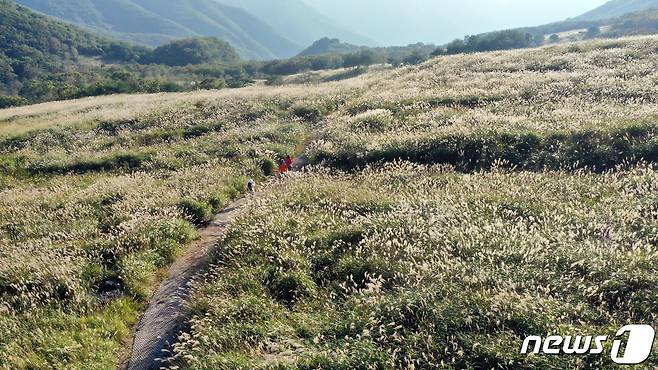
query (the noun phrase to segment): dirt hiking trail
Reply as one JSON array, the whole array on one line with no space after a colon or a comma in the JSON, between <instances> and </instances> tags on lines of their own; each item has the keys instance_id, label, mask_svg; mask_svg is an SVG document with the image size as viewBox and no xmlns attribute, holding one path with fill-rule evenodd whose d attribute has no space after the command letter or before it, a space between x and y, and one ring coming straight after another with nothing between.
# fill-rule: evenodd
<instances>
[{"instance_id":1,"label":"dirt hiking trail","mask_svg":"<svg viewBox=\"0 0 658 370\"><path fill-rule=\"evenodd\" d=\"M220 212L208 226L199 230L199 238L184 249L181 254L168 269L167 277L163 280L150 300L147 308L136 329L133 340L130 358L120 368L130 370L144 370L159 369L165 365L171 349L186 322L186 303L193 290L192 283L195 277L209 265L211 256L219 249L218 240L226 232L227 226L243 213L244 209L248 202L248 197L243 197L229 204L224 210ZM302 169L308 162L308 158L303 155L296 159L293 165L294 170Z\"/></svg>"}]
</instances>

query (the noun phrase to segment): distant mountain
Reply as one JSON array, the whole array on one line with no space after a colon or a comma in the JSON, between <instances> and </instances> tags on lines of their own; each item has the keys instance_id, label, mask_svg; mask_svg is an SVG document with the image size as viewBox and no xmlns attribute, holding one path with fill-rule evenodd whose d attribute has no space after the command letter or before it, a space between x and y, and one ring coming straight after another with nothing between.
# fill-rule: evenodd
<instances>
[{"instance_id":1,"label":"distant mountain","mask_svg":"<svg viewBox=\"0 0 658 370\"><path fill-rule=\"evenodd\" d=\"M214 0L76 0L16 0L21 4L43 13L122 39L153 46L158 46L174 39L201 36L213 36L231 43L244 59L270 59L294 56L303 47L282 36L271 26L243 9L222 4Z\"/></svg>"},{"instance_id":2,"label":"distant mountain","mask_svg":"<svg viewBox=\"0 0 658 370\"><path fill-rule=\"evenodd\" d=\"M310 46L306 49L301 52L298 56L312 56L328 54L345 54L359 51L365 48L363 47L341 42L339 39L322 38L322 39L316 41Z\"/></svg>"},{"instance_id":3,"label":"distant mountain","mask_svg":"<svg viewBox=\"0 0 658 370\"><path fill-rule=\"evenodd\" d=\"M221 3L244 9L258 17L288 39L299 45L309 45L316 40L326 37L331 38L338 38L352 44L371 46L376 46L376 42L365 37L345 29L301 0L217 0Z\"/></svg>"},{"instance_id":4,"label":"distant mountain","mask_svg":"<svg viewBox=\"0 0 658 370\"><path fill-rule=\"evenodd\" d=\"M620 17L632 13L649 9L658 9L658 0L612 0L601 6L573 19L575 20L582 21L596 21Z\"/></svg>"}]
</instances>

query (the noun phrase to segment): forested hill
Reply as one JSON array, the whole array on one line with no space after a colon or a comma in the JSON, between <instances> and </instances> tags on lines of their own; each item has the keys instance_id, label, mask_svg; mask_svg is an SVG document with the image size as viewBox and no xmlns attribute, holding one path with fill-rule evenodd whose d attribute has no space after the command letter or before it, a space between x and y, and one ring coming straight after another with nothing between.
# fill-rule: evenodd
<instances>
[{"instance_id":1,"label":"forested hill","mask_svg":"<svg viewBox=\"0 0 658 370\"><path fill-rule=\"evenodd\" d=\"M81 56L86 57L95 57L115 61L133 61L149 49L142 47L136 47L127 43L115 41L108 38L101 37L72 26L35 13L11 0L0 0L0 51L4 56L24 62L24 68L28 68L31 63L38 64L49 59L76 59Z\"/></svg>"},{"instance_id":2,"label":"forested hill","mask_svg":"<svg viewBox=\"0 0 658 370\"><path fill-rule=\"evenodd\" d=\"M98 61L113 62L128 62L136 60L149 51L147 48L139 47L97 36L73 26L59 22L33 12L9 0L0 0L0 90L9 93L19 91L23 86L24 82L37 79L42 76L59 73L72 69L81 64L93 64Z\"/></svg>"},{"instance_id":3,"label":"forested hill","mask_svg":"<svg viewBox=\"0 0 658 370\"><path fill-rule=\"evenodd\" d=\"M273 27L241 8L226 5L214 0L125 0L119 1L97 0L16 0L21 4L39 12L101 32L115 38L152 46L159 46L176 39L207 36L219 38L230 43L244 59L271 59L291 57L304 48L280 35Z\"/></svg>"},{"instance_id":4,"label":"forested hill","mask_svg":"<svg viewBox=\"0 0 658 370\"><path fill-rule=\"evenodd\" d=\"M308 56L330 54L344 54L356 52L365 48L347 43L342 42L338 39L331 39L326 37L320 39L316 41L310 46L301 52L298 56Z\"/></svg>"},{"instance_id":5,"label":"forested hill","mask_svg":"<svg viewBox=\"0 0 658 370\"><path fill-rule=\"evenodd\" d=\"M153 50L144 46L138 46L96 35L78 27L35 12L10 0L0 0L0 108L50 100L59 100L117 93L175 91L183 89L224 87L228 84L241 85L245 83L240 70L225 72L226 65L236 66L240 61L239 56L229 43L212 37L204 37L181 39L161 46ZM198 76L174 69L179 66L197 65L200 64L214 64L220 66Z\"/></svg>"}]
</instances>

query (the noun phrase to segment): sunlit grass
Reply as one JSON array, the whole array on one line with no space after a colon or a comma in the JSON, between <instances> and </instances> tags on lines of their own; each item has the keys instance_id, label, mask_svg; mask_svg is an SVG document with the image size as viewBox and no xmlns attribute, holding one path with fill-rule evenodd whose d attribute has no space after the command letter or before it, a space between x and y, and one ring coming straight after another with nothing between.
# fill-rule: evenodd
<instances>
[{"instance_id":1,"label":"sunlit grass","mask_svg":"<svg viewBox=\"0 0 658 370\"><path fill-rule=\"evenodd\" d=\"M591 333L613 335L618 328L632 321L657 326L656 229L658 225L658 171L644 166L602 174L583 172L509 172L499 169L471 174L457 173L447 167L425 167L404 163L396 163L350 175L332 174L322 167L273 188L269 195L254 202L248 212L230 231L224 242L225 250L198 289L193 304L192 330L177 347L175 365L193 368L267 368L279 360L282 368L504 368L611 368L610 357L526 356L518 354L523 340L528 335Z\"/></svg>"},{"instance_id":2,"label":"sunlit grass","mask_svg":"<svg viewBox=\"0 0 658 370\"><path fill-rule=\"evenodd\" d=\"M194 94L135 96L121 96L42 105L3 111L4 117L19 116L0 125L6 136L0 139L0 305L3 325L7 333L0 346L0 368L112 368L143 305L151 295L159 272L175 259L178 253L197 236L195 227L203 227L215 213L243 194L249 176L266 183L270 164L301 148L308 135L309 123L296 116L296 109L304 105L313 112L314 101L269 94L262 96L253 91L232 94L205 92ZM108 284L119 290L112 292L107 305L104 288ZM111 301L118 295L122 300Z\"/></svg>"},{"instance_id":3,"label":"sunlit grass","mask_svg":"<svg viewBox=\"0 0 658 370\"><path fill-rule=\"evenodd\" d=\"M246 178L255 177L265 196L254 201L247 215L231 227L223 254L192 302L192 330L182 338L175 363L195 368L333 368L404 367L467 368L607 367L604 358L521 357L517 352L522 335L580 331L607 334L628 322L656 323L656 178L658 97L658 38L590 42L545 48L435 58L419 66L377 70L331 83L168 94L110 96L0 110L0 324L6 334L0 342L0 368L112 368L160 272L197 235L195 230L229 202L244 193ZM264 186L275 162L286 154L300 152L310 141L308 154L321 167L278 186ZM101 288L106 281L120 285L119 300L105 299ZM352 173L335 173L338 166Z\"/></svg>"}]
</instances>

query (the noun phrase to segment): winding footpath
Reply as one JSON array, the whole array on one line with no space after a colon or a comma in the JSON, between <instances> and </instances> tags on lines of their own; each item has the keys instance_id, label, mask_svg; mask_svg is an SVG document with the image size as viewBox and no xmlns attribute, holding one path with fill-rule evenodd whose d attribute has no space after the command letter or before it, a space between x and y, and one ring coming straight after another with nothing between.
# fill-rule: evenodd
<instances>
[{"instance_id":1,"label":"winding footpath","mask_svg":"<svg viewBox=\"0 0 658 370\"><path fill-rule=\"evenodd\" d=\"M176 341L185 324L187 318L185 309L187 301L193 290L192 284L196 276L207 268L213 255L219 249L218 239L223 236L228 225L241 215L248 202L247 198L241 198L228 205L206 228L199 230L200 238L184 249L182 253L170 267L167 276L161 283L149 302L148 308L142 317L136 329L133 340L130 359L120 368L131 370L146 370L159 369L166 365L172 346ZM307 162L307 158L302 156L295 161L293 168L302 168Z\"/></svg>"}]
</instances>

